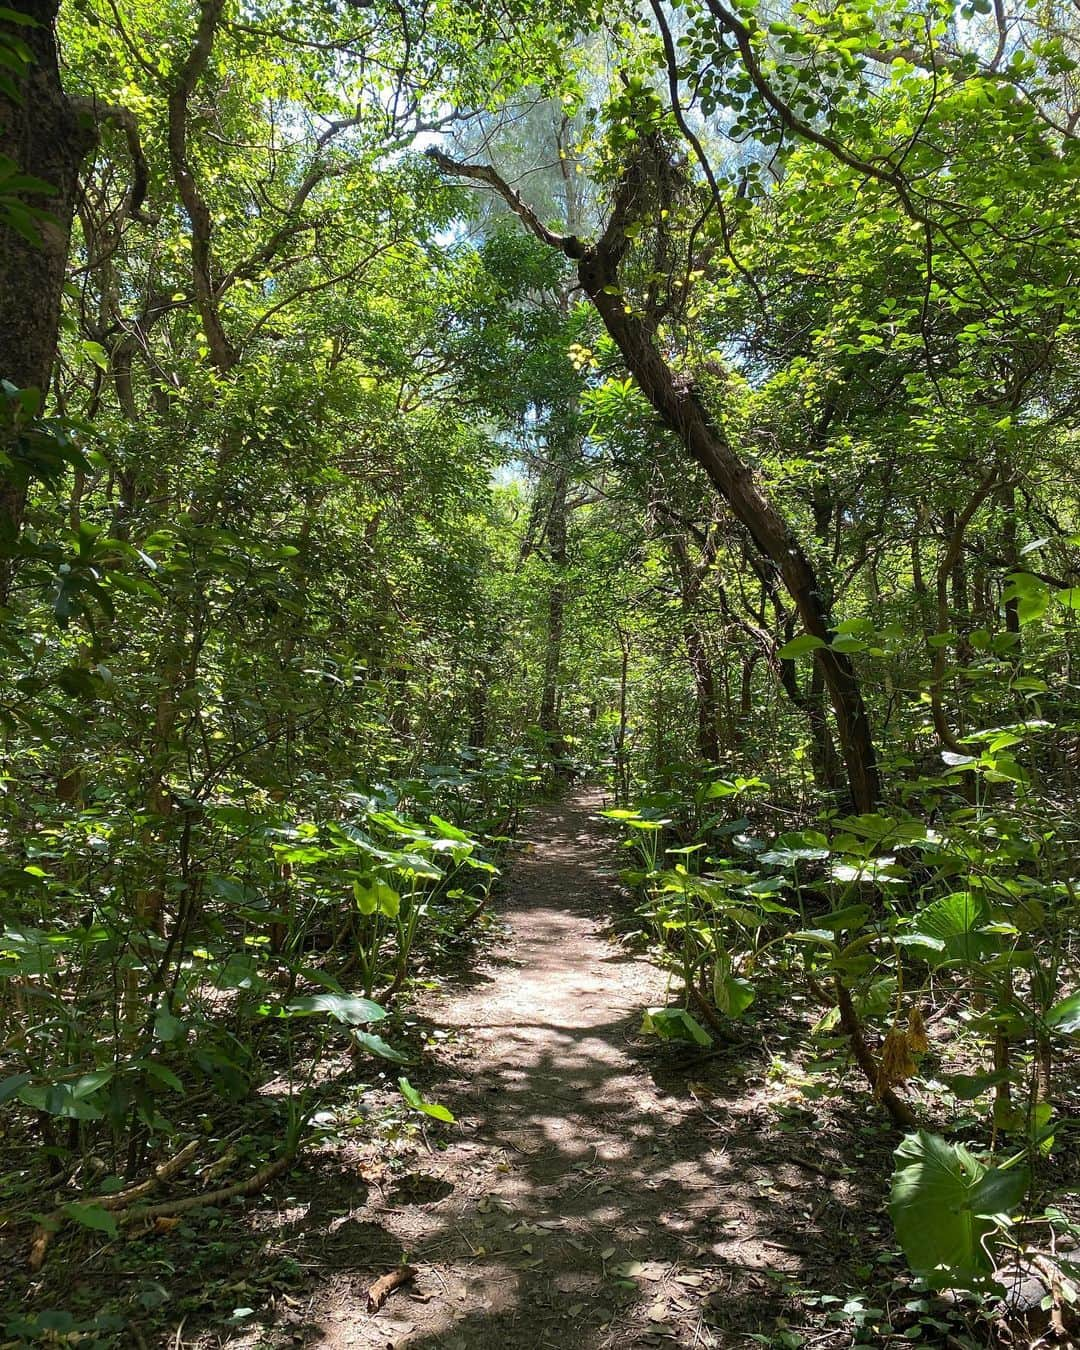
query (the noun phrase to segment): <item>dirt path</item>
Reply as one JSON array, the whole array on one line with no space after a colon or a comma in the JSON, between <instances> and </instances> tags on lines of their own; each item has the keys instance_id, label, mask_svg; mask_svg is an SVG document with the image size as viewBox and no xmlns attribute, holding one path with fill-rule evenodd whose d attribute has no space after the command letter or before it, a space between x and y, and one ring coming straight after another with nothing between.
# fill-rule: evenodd
<instances>
[{"instance_id":1,"label":"dirt path","mask_svg":"<svg viewBox=\"0 0 1080 1350\"><path fill-rule=\"evenodd\" d=\"M335 1271L302 1318L318 1332L301 1342L325 1350L441 1347L445 1350L601 1350L601 1346L750 1346L750 1332L777 1327L777 1281L805 1266L807 1230L821 1214L823 1179L769 1151L764 1108L747 1089L742 1067L719 1058L697 1071L727 1083L728 1102L672 1070L670 1056L637 1037L642 1006L664 999L664 976L604 935L603 902L613 895L614 851L594 821L600 798L584 792L533 815L501 909L511 933L510 959L424 1011L447 1033L421 1081L426 1094L451 1107L458 1122L409 1179L348 1208L347 1179L325 1218L308 1211L305 1260ZM403 1253L418 1267L417 1281L373 1317L365 1308L369 1283L399 1263Z\"/></svg>"}]
</instances>

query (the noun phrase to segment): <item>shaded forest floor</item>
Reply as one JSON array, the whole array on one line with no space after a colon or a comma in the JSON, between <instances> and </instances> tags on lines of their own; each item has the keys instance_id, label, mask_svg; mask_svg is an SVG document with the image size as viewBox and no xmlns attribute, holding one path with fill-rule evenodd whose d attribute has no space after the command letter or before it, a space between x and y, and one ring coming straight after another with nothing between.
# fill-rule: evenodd
<instances>
[{"instance_id":1,"label":"shaded forest floor","mask_svg":"<svg viewBox=\"0 0 1080 1350\"><path fill-rule=\"evenodd\" d=\"M499 903L494 938L428 983L397 1027L424 1055L407 1073L426 1098L449 1106L457 1122L416 1127L396 1091L397 1069L331 1056L319 1068L325 1091L324 1138L273 1188L249 1201L193 1213L182 1223L99 1246L76 1239L55 1252L38 1282L26 1277L23 1249L6 1262L8 1300L126 1318L119 1338L79 1343L184 1350L382 1350L403 1345L413 1350L602 1350L606 1347L869 1347L912 1343L960 1347L988 1344L981 1333L911 1290L883 1208L896 1138L842 1059L818 1060L806 1032L818 1012L794 989L760 1007L733 1040L705 1054L640 1036L642 1008L667 1002L666 977L627 942L634 914L614 875L622 860L598 816L600 795L585 789L528 817ZM414 1280L393 1292L379 1312L368 1312L368 1288L405 1259L417 1269Z\"/></svg>"}]
</instances>

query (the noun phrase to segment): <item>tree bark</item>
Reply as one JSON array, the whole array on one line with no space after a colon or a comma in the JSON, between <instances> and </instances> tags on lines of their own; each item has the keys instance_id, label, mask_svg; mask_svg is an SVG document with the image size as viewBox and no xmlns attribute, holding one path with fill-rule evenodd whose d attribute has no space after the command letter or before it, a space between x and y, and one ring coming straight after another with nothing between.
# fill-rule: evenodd
<instances>
[{"instance_id":1,"label":"tree bark","mask_svg":"<svg viewBox=\"0 0 1080 1350\"><path fill-rule=\"evenodd\" d=\"M552 584L549 592L543 680L538 720L539 726L547 734L551 748L557 753L561 738L557 717L560 668L561 664L565 606L565 570L567 559L567 470L560 465L553 470L552 495L546 528L548 553L553 573Z\"/></svg>"},{"instance_id":2,"label":"tree bark","mask_svg":"<svg viewBox=\"0 0 1080 1350\"><path fill-rule=\"evenodd\" d=\"M705 577L716 553L711 539L707 538L701 563L696 567L692 564L685 539L677 530L671 529L662 536L674 561L679 582L684 642L695 693L696 713L696 744L699 757L707 764L717 764L720 755L719 716L716 678L706 639L696 609Z\"/></svg>"},{"instance_id":3,"label":"tree bark","mask_svg":"<svg viewBox=\"0 0 1080 1350\"><path fill-rule=\"evenodd\" d=\"M213 264L212 237L214 225L211 211L196 179L188 154L188 118L191 96L209 66L215 36L224 8L224 0L201 0L199 23L189 52L168 95L168 148L171 171L181 200L190 222L190 244L194 295L213 364L220 373L227 373L239 362L240 354L227 335L220 319Z\"/></svg>"},{"instance_id":4,"label":"tree bark","mask_svg":"<svg viewBox=\"0 0 1080 1350\"><path fill-rule=\"evenodd\" d=\"M56 352L61 298L76 200L78 168L96 139L93 121L80 115L62 87L54 26L60 0L11 0L10 8L34 21L28 26L0 21L0 38L24 44L30 55L25 70L13 75L18 97L0 94L0 157L9 161L16 172L47 184L53 191L20 190L13 194L16 206L49 213L45 218L30 217L29 238L13 226L11 213L0 209L0 377L19 388L35 388L44 400ZM25 508L27 481L21 474L8 472L0 480L0 545L13 543L18 536ZM0 575L5 600L8 581L5 568Z\"/></svg>"}]
</instances>

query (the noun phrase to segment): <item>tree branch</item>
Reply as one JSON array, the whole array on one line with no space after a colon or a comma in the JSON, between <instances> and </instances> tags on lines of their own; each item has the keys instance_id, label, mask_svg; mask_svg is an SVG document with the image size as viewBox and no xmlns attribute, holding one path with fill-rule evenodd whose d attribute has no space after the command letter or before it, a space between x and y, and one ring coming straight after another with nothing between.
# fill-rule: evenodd
<instances>
[{"instance_id":1,"label":"tree branch","mask_svg":"<svg viewBox=\"0 0 1080 1350\"><path fill-rule=\"evenodd\" d=\"M587 255L588 248L576 235L559 233L544 225L536 213L513 187L491 166L470 164L454 160L435 147L429 147L424 152L443 172L452 176L468 178L483 184L501 196L509 208L530 231L543 242L560 251L569 259L579 261Z\"/></svg>"},{"instance_id":2,"label":"tree branch","mask_svg":"<svg viewBox=\"0 0 1080 1350\"><path fill-rule=\"evenodd\" d=\"M142 210L148 192L149 172L147 161L142 147L137 120L131 110L120 105L104 104L91 97L74 97L69 100L76 111L86 114L96 122L113 122L123 131L132 163L133 176L131 186L124 202L124 213L129 217L146 224L157 224L158 217Z\"/></svg>"},{"instance_id":3,"label":"tree branch","mask_svg":"<svg viewBox=\"0 0 1080 1350\"><path fill-rule=\"evenodd\" d=\"M212 273L211 241L213 225L210 209L199 188L189 163L187 149L187 119L191 95L208 66L216 31L222 15L225 0L202 0L202 11L192 46L168 95L168 146L171 169L182 202L191 224L191 249L195 298L213 362L220 372L226 372L237 364L240 354L230 341L220 321Z\"/></svg>"}]
</instances>

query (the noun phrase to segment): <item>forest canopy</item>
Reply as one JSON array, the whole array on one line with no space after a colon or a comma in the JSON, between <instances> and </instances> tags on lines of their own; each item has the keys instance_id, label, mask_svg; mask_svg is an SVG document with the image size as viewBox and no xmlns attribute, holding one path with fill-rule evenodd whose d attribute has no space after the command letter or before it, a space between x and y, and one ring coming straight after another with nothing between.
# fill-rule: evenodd
<instances>
[{"instance_id":1,"label":"forest canopy","mask_svg":"<svg viewBox=\"0 0 1080 1350\"><path fill-rule=\"evenodd\" d=\"M877 1200L920 1288L957 1290L988 1317L1007 1268L1040 1269L1050 1333L1066 1338L1078 1220L1062 1197L1075 1182L1076 917L1080 838L1080 14L1068 0L665 0L620 4L422 0L12 0L0 15L0 1007L3 1234L26 1306L3 1324L8 1343L137 1344L194 1320L220 1330L221 1308L190 1295L185 1313L101 1298L68 1310L53 1246L94 1253L126 1227L197 1209L213 1186L178 1182L196 1154L228 1202L253 1198L285 1176L327 1123L330 1055L375 1094L427 1062L406 1028L420 991L501 938L496 911L523 806L584 781L603 793L620 872L624 936L670 974L669 1005L645 1011L642 1036L686 1055L784 1022L827 1070L838 1107L899 1130ZM425 1127L452 1114L403 1078L394 1107ZM951 1322L949 1345L985 1333Z\"/></svg>"}]
</instances>

